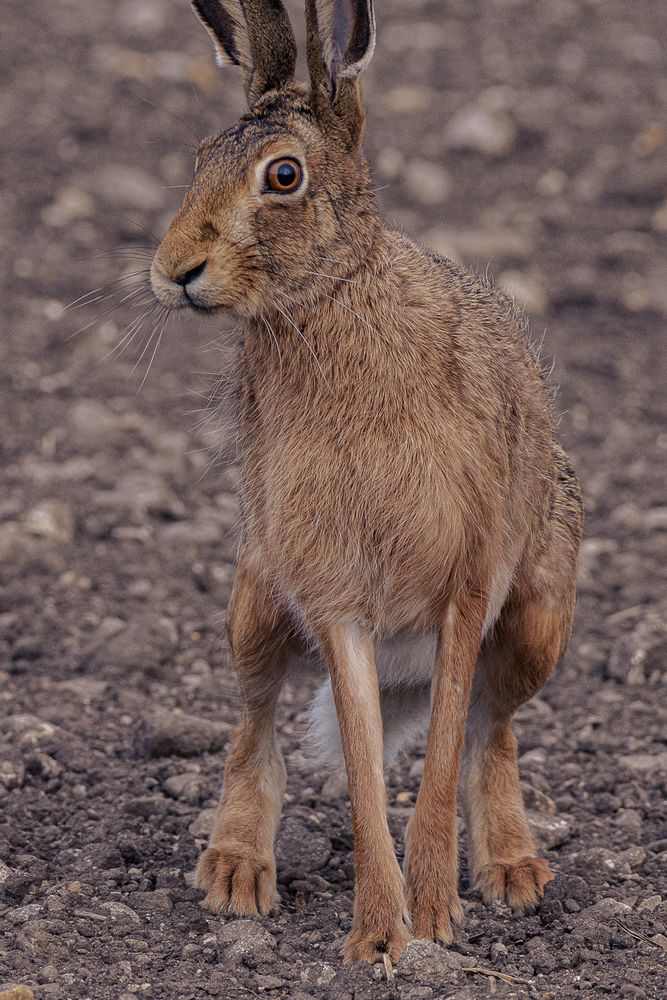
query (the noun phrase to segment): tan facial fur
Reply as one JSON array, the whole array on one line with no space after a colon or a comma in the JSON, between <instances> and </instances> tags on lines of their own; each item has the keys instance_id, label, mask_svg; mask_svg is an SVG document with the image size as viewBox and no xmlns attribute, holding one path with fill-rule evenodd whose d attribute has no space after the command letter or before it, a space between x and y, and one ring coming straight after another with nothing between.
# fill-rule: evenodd
<instances>
[{"instance_id":1,"label":"tan facial fur","mask_svg":"<svg viewBox=\"0 0 667 1000\"><path fill-rule=\"evenodd\" d=\"M309 88L293 83L294 44L285 13L275 0L245 0L243 12L236 0L194 0L220 51L242 68L250 111L235 127L202 144L192 185L155 258L152 277L155 294L166 306L228 311L244 321L237 373L243 541L229 615L229 632L245 710L228 759L216 825L195 876L209 908L249 915L268 913L277 900L273 849L286 777L273 722L276 704L290 661L314 646L329 671L329 684L314 701L311 718L320 757L345 757L355 843L356 892L353 929L344 947L345 960L398 959L409 934L449 942L462 913L457 891L456 801L460 770L473 881L488 901L502 898L518 909L537 904L551 872L537 855L522 803L511 715L542 687L565 650L571 629L583 511L577 480L554 436L549 390L513 304L493 287L386 227L375 206L361 145L363 120L356 77L371 55L375 37L371 1L307 0ZM430 721L423 781L406 839L405 874L399 870L386 821L383 761ZM265 192L265 169L274 157L293 157L305 168L302 186L291 195Z\"/></svg>"}]
</instances>

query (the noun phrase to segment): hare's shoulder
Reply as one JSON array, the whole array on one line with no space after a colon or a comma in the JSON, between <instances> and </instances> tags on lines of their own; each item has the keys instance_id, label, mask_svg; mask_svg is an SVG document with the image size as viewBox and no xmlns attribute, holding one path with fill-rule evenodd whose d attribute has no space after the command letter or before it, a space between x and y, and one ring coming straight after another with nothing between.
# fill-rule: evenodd
<instances>
[{"instance_id":1,"label":"hare's shoulder","mask_svg":"<svg viewBox=\"0 0 667 1000\"><path fill-rule=\"evenodd\" d=\"M425 283L435 296L445 296L458 304L464 313L472 315L483 313L494 319L501 326L508 325L524 331L527 322L513 299L501 289L494 285L492 276L487 272L478 274L427 246L419 243L401 233L393 231L390 238L396 266L411 276L415 283Z\"/></svg>"}]
</instances>

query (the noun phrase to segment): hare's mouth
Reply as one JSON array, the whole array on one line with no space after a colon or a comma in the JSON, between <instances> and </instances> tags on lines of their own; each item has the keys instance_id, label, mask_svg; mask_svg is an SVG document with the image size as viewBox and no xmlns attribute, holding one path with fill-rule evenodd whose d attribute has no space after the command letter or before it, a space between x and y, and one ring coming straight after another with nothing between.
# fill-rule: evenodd
<instances>
[{"instance_id":1,"label":"hare's mouth","mask_svg":"<svg viewBox=\"0 0 667 1000\"><path fill-rule=\"evenodd\" d=\"M211 302L207 294L202 277L206 267L205 261L183 273L172 277L164 271L158 262L154 261L152 265L150 277L152 290L155 296L161 304L171 309L191 308L196 311L203 312L210 312L216 308L218 304Z\"/></svg>"}]
</instances>

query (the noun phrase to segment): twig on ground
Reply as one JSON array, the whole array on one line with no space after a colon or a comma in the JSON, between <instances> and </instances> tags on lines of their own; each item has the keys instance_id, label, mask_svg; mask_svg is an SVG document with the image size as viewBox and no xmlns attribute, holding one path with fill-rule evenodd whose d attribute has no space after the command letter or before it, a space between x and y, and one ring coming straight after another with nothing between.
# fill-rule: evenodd
<instances>
[{"instance_id":1,"label":"twig on ground","mask_svg":"<svg viewBox=\"0 0 667 1000\"><path fill-rule=\"evenodd\" d=\"M517 983L533 987L533 983L529 980L514 976L495 970L474 966L476 967L462 967L461 971L470 974L478 974L492 978L496 978L504 982L511 983Z\"/></svg>"}]
</instances>

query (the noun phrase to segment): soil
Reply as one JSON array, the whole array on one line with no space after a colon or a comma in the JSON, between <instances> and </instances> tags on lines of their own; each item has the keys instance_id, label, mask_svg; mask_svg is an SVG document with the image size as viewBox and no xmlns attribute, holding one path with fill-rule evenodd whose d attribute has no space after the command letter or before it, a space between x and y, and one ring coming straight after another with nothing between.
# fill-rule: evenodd
<instances>
[{"instance_id":1,"label":"soil","mask_svg":"<svg viewBox=\"0 0 667 1000\"><path fill-rule=\"evenodd\" d=\"M666 7L655 0L490 0L486 3L378 0L378 51L367 75L368 145L383 210L396 225L509 287L524 306L558 385L559 436L573 456L586 496L587 520L575 631L569 652L544 692L516 718L526 796L554 878L537 913L519 917L500 905L488 909L470 887L463 851L461 885L466 921L451 949L413 943L389 980L383 967L342 967L339 949L353 912L352 845L347 802L326 775L309 770L301 748L299 719L315 681L289 685L279 715L290 780L279 847L280 911L267 920L247 921L207 914L186 879L203 844L221 781L224 748L240 707L223 626L238 536L232 427L207 406L210 376L224 375L231 328L192 317L168 323L147 376L153 315L123 352L107 356L138 312L143 292L123 275L146 268L155 234L162 234L191 174L193 140L229 125L243 106L234 70L217 71L209 43L184 0L123 0L114 4L36 1L5 6L0 114L3 126L1 407L3 492L0 501L0 983L29 985L38 998L292 998L419 1000L446 997L666 997L667 993L667 655L666 358L667 127ZM424 759L421 746L389 775L389 816L399 850ZM66 303L101 287L64 313Z\"/></svg>"}]
</instances>

